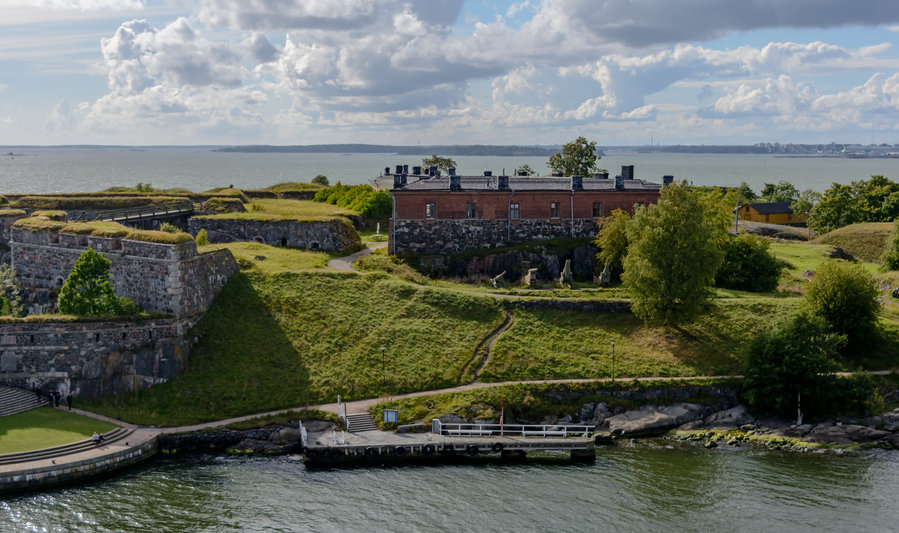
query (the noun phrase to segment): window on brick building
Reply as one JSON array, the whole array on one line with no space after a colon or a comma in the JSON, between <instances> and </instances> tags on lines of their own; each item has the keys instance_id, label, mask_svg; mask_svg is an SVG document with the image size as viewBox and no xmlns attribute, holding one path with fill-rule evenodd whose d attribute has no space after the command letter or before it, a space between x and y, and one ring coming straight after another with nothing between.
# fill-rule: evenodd
<instances>
[{"instance_id":1,"label":"window on brick building","mask_svg":"<svg viewBox=\"0 0 899 533\"><path fill-rule=\"evenodd\" d=\"M557 202L552 202L551 205L551 218L559 218L559 203Z\"/></svg>"},{"instance_id":2,"label":"window on brick building","mask_svg":"<svg viewBox=\"0 0 899 533\"><path fill-rule=\"evenodd\" d=\"M425 214L427 219L434 219L435 217L435 204L433 203L430 203L426 204Z\"/></svg>"},{"instance_id":3,"label":"window on brick building","mask_svg":"<svg viewBox=\"0 0 899 533\"><path fill-rule=\"evenodd\" d=\"M475 203L468 203L467 206L467 218L472 219L478 218L477 217L477 207Z\"/></svg>"},{"instance_id":4,"label":"window on brick building","mask_svg":"<svg viewBox=\"0 0 899 533\"><path fill-rule=\"evenodd\" d=\"M593 218L601 218L602 216L602 206L600 202L595 202L593 203L592 214Z\"/></svg>"},{"instance_id":5,"label":"window on brick building","mask_svg":"<svg viewBox=\"0 0 899 533\"><path fill-rule=\"evenodd\" d=\"M510 218L514 220L516 220L520 218L520 207L518 203L514 203L510 204Z\"/></svg>"}]
</instances>

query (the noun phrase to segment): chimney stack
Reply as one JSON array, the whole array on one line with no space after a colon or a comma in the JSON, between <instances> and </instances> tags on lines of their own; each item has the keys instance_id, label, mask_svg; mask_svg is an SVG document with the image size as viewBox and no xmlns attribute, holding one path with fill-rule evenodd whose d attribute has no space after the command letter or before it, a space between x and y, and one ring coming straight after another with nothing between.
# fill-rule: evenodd
<instances>
[{"instance_id":1,"label":"chimney stack","mask_svg":"<svg viewBox=\"0 0 899 533\"><path fill-rule=\"evenodd\" d=\"M448 169L448 174L452 176L456 174L456 170L455 167L452 167Z\"/></svg>"},{"instance_id":2,"label":"chimney stack","mask_svg":"<svg viewBox=\"0 0 899 533\"><path fill-rule=\"evenodd\" d=\"M618 190L624 190L624 177L619 175L616 175L615 180L615 189Z\"/></svg>"},{"instance_id":3,"label":"chimney stack","mask_svg":"<svg viewBox=\"0 0 899 533\"><path fill-rule=\"evenodd\" d=\"M403 178L402 174L394 174L393 177L393 185L394 189L402 187L404 185Z\"/></svg>"},{"instance_id":4,"label":"chimney stack","mask_svg":"<svg viewBox=\"0 0 899 533\"><path fill-rule=\"evenodd\" d=\"M403 172L403 166L401 165L396 165L395 170L395 174L402 174Z\"/></svg>"},{"instance_id":5,"label":"chimney stack","mask_svg":"<svg viewBox=\"0 0 899 533\"><path fill-rule=\"evenodd\" d=\"M634 179L634 165L622 165L622 175L623 179L630 180Z\"/></svg>"},{"instance_id":6,"label":"chimney stack","mask_svg":"<svg viewBox=\"0 0 899 533\"><path fill-rule=\"evenodd\" d=\"M461 176L451 175L450 180L449 191L461 191Z\"/></svg>"},{"instance_id":7,"label":"chimney stack","mask_svg":"<svg viewBox=\"0 0 899 533\"><path fill-rule=\"evenodd\" d=\"M599 179L608 179L609 175L608 172L600 172L594 174L594 178Z\"/></svg>"},{"instance_id":8,"label":"chimney stack","mask_svg":"<svg viewBox=\"0 0 899 533\"><path fill-rule=\"evenodd\" d=\"M421 166L414 166L412 167L413 169L412 174L415 175L420 175L421 173Z\"/></svg>"},{"instance_id":9,"label":"chimney stack","mask_svg":"<svg viewBox=\"0 0 899 533\"><path fill-rule=\"evenodd\" d=\"M509 183L509 177L507 176L498 176L498 187L497 185L498 190L506 191L510 190Z\"/></svg>"},{"instance_id":10,"label":"chimney stack","mask_svg":"<svg viewBox=\"0 0 899 533\"><path fill-rule=\"evenodd\" d=\"M664 175L662 179L663 181L663 186L667 186L672 184L674 180L674 176L672 175Z\"/></svg>"},{"instance_id":11,"label":"chimney stack","mask_svg":"<svg viewBox=\"0 0 899 533\"><path fill-rule=\"evenodd\" d=\"M489 171L485 170L483 174L485 177L489 177L492 176L492 171Z\"/></svg>"},{"instance_id":12,"label":"chimney stack","mask_svg":"<svg viewBox=\"0 0 899 533\"><path fill-rule=\"evenodd\" d=\"M571 176L571 191L583 191L583 177L579 175Z\"/></svg>"}]
</instances>

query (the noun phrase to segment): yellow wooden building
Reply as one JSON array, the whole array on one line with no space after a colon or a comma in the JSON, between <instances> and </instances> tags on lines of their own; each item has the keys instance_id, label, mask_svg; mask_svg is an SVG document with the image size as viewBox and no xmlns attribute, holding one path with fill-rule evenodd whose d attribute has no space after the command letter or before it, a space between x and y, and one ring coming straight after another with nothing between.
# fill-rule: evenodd
<instances>
[{"instance_id":1,"label":"yellow wooden building","mask_svg":"<svg viewBox=\"0 0 899 533\"><path fill-rule=\"evenodd\" d=\"M793 212L788 202L769 202L767 203L753 203L741 205L737 209L737 215L740 220L775 224L790 225L801 225L807 223L807 217Z\"/></svg>"}]
</instances>

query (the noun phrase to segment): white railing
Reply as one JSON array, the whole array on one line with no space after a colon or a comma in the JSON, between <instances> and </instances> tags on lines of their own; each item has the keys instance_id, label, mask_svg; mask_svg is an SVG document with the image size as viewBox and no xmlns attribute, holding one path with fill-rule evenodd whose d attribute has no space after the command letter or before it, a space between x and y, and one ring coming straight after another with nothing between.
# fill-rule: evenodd
<instances>
[{"instance_id":1,"label":"white railing","mask_svg":"<svg viewBox=\"0 0 899 533\"><path fill-rule=\"evenodd\" d=\"M540 425L494 424L444 423L437 419L432 419L432 433L448 436L495 436L548 437L590 437L595 429L593 425L562 425L556 424Z\"/></svg>"},{"instance_id":2,"label":"white railing","mask_svg":"<svg viewBox=\"0 0 899 533\"><path fill-rule=\"evenodd\" d=\"M341 401L341 397L339 394L337 397L337 413L340 419L344 422L346 431L350 432L350 423L345 411L342 405Z\"/></svg>"}]
</instances>

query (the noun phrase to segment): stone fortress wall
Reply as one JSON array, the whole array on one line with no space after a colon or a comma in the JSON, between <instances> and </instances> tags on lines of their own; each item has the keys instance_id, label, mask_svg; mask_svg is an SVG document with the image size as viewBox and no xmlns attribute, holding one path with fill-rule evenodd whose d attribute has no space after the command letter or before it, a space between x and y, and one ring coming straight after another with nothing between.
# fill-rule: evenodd
<instances>
[{"instance_id":1,"label":"stone fortress wall","mask_svg":"<svg viewBox=\"0 0 899 533\"><path fill-rule=\"evenodd\" d=\"M255 241L273 246L287 246L301 249L334 252L346 252L362 244L348 219L339 218L334 220L316 221L285 220L272 221L192 217L188 222L188 232L194 236L202 229L206 229L210 242L246 241L251 242Z\"/></svg>"},{"instance_id":2,"label":"stone fortress wall","mask_svg":"<svg viewBox=\"0 0 899 533\"><path fill-rule=\"evenodd\" d=\"M57 288L63 284L80 254L89 247L103 253L111 262L110 277L117 295L133 299L144 311L165 313L173 318L94 322L68 322L16 321L0 324L0 384L29 388L38 387L45 391L54 389L84 397L98 397L142 388L168 380L186 367L191 344L184 336L207 309L230 277L238 271L238 265L229 250L198 255L194 241L175 244L164 244L117 238L99 237L11 228L9 244L11 259L24 287Z\"/></svg>"}]
</instances>

